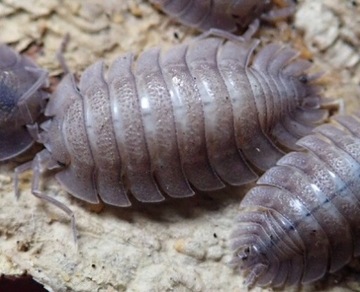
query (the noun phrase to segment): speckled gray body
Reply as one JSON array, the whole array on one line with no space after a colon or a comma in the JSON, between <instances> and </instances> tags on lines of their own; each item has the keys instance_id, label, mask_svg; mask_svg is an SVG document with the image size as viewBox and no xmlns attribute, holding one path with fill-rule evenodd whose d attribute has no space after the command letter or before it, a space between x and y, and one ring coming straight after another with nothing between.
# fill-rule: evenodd
<instances>
[{"instance_id":1,"label":"speckled gray body","mask_svg":"<svg viewBox=\"0 0 360 292\"><path fill-rule=\"evenodd\" d=\"M311 282L322 278L326 272L335 272L348 263L352 258L360 255L360 124L359 114L355 116L337 116L333 118L336 124L326 124L315 128L314 133L299 140L298 144L306 150L299 152L292 152L283 157L276 166L268 170L258 181L256 186L246 195L241 204L241 212L237 222L232 244L235 251L234 263L248 273L248 283L263 286L280 286Z\"/></svg>"},{"instance_id":2,"label":"speckled gray body","mask_svg":"<svg viewBox=\"0 0 360 292\"><path fill-rule=\"evenodd\" d=\"M46 71L41 69L29 59L20 55L6 45L0 44L0 142L0 162L14 157L26 151L34 142L26 126L34 123L43 111L47 94L43 89L47 82L47 75Z\"/></svg>"},{"instance_id":3,"label":"speckled gray body","mask_svg":"<svg viewBox=\"0 0 360 292\"><path fill-rule=\"evenodd\" d=\"M196 39L188 45L177 45L164 54L157 48L147 50L134 62L132 54L127 54L115 60L104 77L103 62L98 62L85 70L77 87L71 76L65 77L48 103L45 113L50 119L41 126L44 131L40 134L40 141L47 149L38 154L33 163L37 182L43 165L61 168L55 176L65 189L73 195L91 203L99 203L99 198L106 203L118 206L129 206L128 190L138 200L144 202L158 202L164 200L164 194L174 197L186 197L194 194L193 188L206 191L221 189L227 185L241 185L257 179L255 169L266 170L285 154L273 143L285 144L292 148L298 138L310 132L314 125L322 122L327 116L327 111L320 109L316 86L309 84L305 70L310 66L309 62L297 58L298 53L282 45L269 44L255 55L258 42L225 41L219 38Z\"/></svg>"},{"instance_id":4,"label":"speckled gray body","mask_svg":"<svg viewBox=\"0 0 360 292\"><path fill-rule=\"evenodd\" d=\"M293 14L294 7L294 3L290 0L283 1L288 2L288 7L282 8L274 8L274 4L272 0L185 0L149 0L161 9L166 13L183 24L197 29L202 31L206 31L213 28L234 32L238 30L244 31L250 23L262 16L266 17L270 19L275 19Z\"/></svg>"}]
</instances>

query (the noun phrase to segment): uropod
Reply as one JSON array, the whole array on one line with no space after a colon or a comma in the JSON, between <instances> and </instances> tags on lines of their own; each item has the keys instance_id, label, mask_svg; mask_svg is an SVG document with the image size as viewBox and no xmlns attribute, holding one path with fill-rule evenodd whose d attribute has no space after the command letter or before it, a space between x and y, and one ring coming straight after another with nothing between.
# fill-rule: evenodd
<instances>
[{"instance_id":1,"label":"uropod","mask_svg":"<svg viewBox=\"0 0 360 292\"><path fill-rule=\"evenodd\" d=\"M42 193L40 186L41 175L48 170L56 170L56 178L67 192L80 199L90 203L104 203L121 207L131 206L131 197L142 202L161 202L168 196L178 198L192 196L196 190L209 191L222 189L227 185L237 186L256 180L258 171L263 171L274 165L277 160L285 154L281 148L296 149L295 142L298 138L310 133L313 128L327 119L329 110L322 108L324 101L319 97L318 88L314 83L317 76L306 73L312 63L299 58L299 53L281 44L268 44L255 53L259 45L259 40L245 41L239 37L222 38L216 37L198 37L188 44L178 45L165 52L155 48L144 51L135 62L133 54L129 53L117 58L106 72L102 60L87 68L77 83L71 74L65 76L48 102L45 113L48 120L41 125L37 140L46 147L35 156L34 160L16 168L16 191L18 192L18 175L29 169L33 170L32 192L37 196L52 202L69 214L74 215L67 207Z\"/></svg>"}]
</instances>

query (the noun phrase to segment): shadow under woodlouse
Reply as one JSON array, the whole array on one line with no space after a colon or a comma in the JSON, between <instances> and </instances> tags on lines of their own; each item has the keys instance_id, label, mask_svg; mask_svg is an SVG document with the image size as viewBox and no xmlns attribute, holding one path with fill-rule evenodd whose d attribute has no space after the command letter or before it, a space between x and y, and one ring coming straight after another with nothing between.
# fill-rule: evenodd
<instances>
[{"instance_id":1,"label":"shadow under woodlouse","mask_svg":"<svg viewBox=\"0 0 360 292\"><path fill-rule=\"evenodd\" d=\"M249 191L241 203L240 212L233 235L232 244L235 254L233 262L248 273L247 283L252 285L281 287L285 285L306 284L322 278L327 272L334 273L349 263L351 259L360 255L360 152L360 114L355 115L339 115L332 118L333 123L322 125L314 129L314 133L299 140L298 145L305 149L301 152L291 152L280 159L275 167L269 169L258 181L255 187Z\"/></svg>"},{"instance_id":2,"label":"shadow under woodlouse","mask_svg":"<svg viewBox=\"0 0 360 292\"><path fill-rule=\"evenodd\" d=\"M228 186L220 191L206 192L201 192L197 191L195 195L191 197L181 199L177 198L167 197L165 201L151 204L145 204L136 200L130 196L131 204L132 202L131 208L119 208L109 205L104 205L104 211L122 220L131 221L135 214L140 214L152 221L161 222L169 222L169 214L177 218L190 219L195 219L210 213L215 212L217 213L231 205L236 204L243 198L247 190L254 184L249 184L238 187L234 187Z\"/></svg>"}]
</instances>

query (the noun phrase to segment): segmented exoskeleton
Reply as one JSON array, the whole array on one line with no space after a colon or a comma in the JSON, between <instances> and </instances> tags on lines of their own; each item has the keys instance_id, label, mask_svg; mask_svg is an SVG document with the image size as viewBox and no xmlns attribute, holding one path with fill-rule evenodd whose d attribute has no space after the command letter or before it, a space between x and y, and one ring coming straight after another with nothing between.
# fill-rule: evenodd
<instances>
[{"instance_id":1,"label":"segmented exoskeleton","mask_svg":"<svg viewBox=\"0 0 360 292\"><path fill-rule=\"evenodd\" d=\"M253 21L261 17L267 19L276 19L288 16L294 12L295 4L292 0L284 0L284 7L280 8L276 8L273 0L149 0L163 11L181 23L199 30L204 31L215 28L231 32L240 31L244 32Z\"/></svg>"},{"instance_id":2,"label":"segmented exoskeleton","mask_svg":"<svg viewBox=\"0 0 360 292\"><path fill-rule=\"evenodd\" d=\"M322 278L326 272L335 272L348 263L352 258L360 255L360 114L352 116L334 116L332 124L325 124L315 128L314 133L299 140L297 144L303 148L303 152L291 152L278 161L277 166L270 169L259 179L256 186L250 190L241 203L240 213L233 236L232 245L235 251L234 263L248 273L247 283L262 286L280 286L311 282Z\"/></svg>"},{"instance_id":3,"label":"segmented exoskeleton","mask_svg":"<svg viewBox=\"0 0 360 292\"><path fill-rule=\"evenodd\" d=\"M298 58L297 52L279 44L269 44L255 54L259 41L243 42L239 39L226 40L215 37L197 39L187 45L179 45L162 54L159 47L142 52L135 63L133 54L122 55L112 64L105 76L103 62L98 62L86 69L77 85L71 75L65 77L48 103L45 114L50 119L42 125L43 132L39 136L39 141L47 148L36 155L35 160L17 168L17 174L31 167L34 171L32 192L40 197L39 180L42 172L48 169L58 168L57 179L66 190L74 196L91 203L103 202L118 206L130 206L128 191L138 200L144 202L158 202L164 200L164 194L174 197L186 197L194 194L194 189L206 191L221 189L227 185L241 185L257 179L256 170L267 170L284 154L274 143L295 147L293 141L310 132L313 127L327 118L328 111L320 108L322 102L317 94L317 87L311 84L312 77L305 73L311 63Z\"/></svg>"},{"instance_id":4,"label":"segmented exoskeleton","mask_svg":"<svg viewBox=\"0 0 360 292\"><path fill-rule=\"evenodd\" d=\"M12 49L4 44L0 44L0 141L0 161L2 161L15 157L24 152L35 142L30 133L31 129L25 127L33 125L42 112L45 106L46 99L48 95L43 89L47 84L47 72L36 65L28 58L20 55Z\"/></svg>"}]
</instances>

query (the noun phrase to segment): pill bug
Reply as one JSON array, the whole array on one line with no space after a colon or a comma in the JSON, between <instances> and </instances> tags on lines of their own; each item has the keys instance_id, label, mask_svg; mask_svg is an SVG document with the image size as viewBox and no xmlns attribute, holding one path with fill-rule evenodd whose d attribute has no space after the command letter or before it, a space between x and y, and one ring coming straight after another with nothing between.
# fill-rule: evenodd
<instances>
[{"instance_id":1,"label":"pill bug","mask_svg":"<svg viewBox=\"0 0 360 292\"><path fill-rule=\"evenodd\" d=\"M47 94L43 89L47 84L47 72L36 65L28 58L19 54L9 47L4 44L0 44L0 141L0 161L2 161L15 157L30 148L34 141L29 131L31 131L26 126L31 126L39 117L45 106Z\"/></svg>"},{"instance_id":2,"label":"pill bug","mask_svg":"<svg viewBox=\"0 0 360 292\"><path fill-rule=\"evenodd\" d=\"M293 14L296 3L292 0L285 0L282 8L276 8L274 3L280 1L268 0L149 0L164 12L183 24L197 29L201 31L206 31L213 28L234 32L239 30L244 32L252 22L260 17L268 20L282 18Z\"/></svg>"},{"instance_id":3,"label":"pill bug","mask_svg":"<svg viewBox=\"0 0 360 292\"><path fill-rule=\"evenodd\" d=\"M268 169L285 153L275 145L275 141L293 148L292 142L311 131L313 127L327 118L328 111L321 108L322 101L318 96L318 87L311 82L314 76L304 73L311 66L310 62L298 58L298 52L279 44L269 44L255 53L260 41L243 42L240 37L229 40L217 37L201 37L188 44L178 45L166 52L161 52L159 48L150 49L142 53L135 62L133 54L126 54L113 61L105 77L103 61L98 62L86 69L77 85L72 75L65 76L46 106L45 115L50 119L42 124L38 140L47 148L37 154L34 160L16 168L16 186L19 174L28 169L34 169L32 193L55 203L51 199L41 194L39 183L42 173L49 169L59 169L55 176L65 190L74 196L90 203L99 203L100 199L105 203L117 206L130 206L131 202L127 194L129 190L135 199L142 202L159 202L165 199L165 194L171 197L185 197L194 195L194 189L205 191L221 189L227 185L241 185L257 179L255 171ZM65 206L55 202L65 211L71 214Z\"/></svg>"},{"instance_id":4,"label":"pill bug","mask_svg":"<svg viewBox=\"0 0 360 292\"><path fill-rule=\"evenodd\" d=\"M312 282L322 278L326 272L334 273L349 262L352 258L360 255L360 182L359 178L360 168L360 114L350 116L340 115L333 118L334 123L322 125L314 129L314 133L299 140L298 143L304 150L300 152L291 152L280 159L275 167L269 169L258 181L256 186L250 190L241 203L240 212L232 238L232 248L236 251L233 263L248 274L246 283L250 285L269 286L277 287Z\"/></svg>"}]
</instances>

